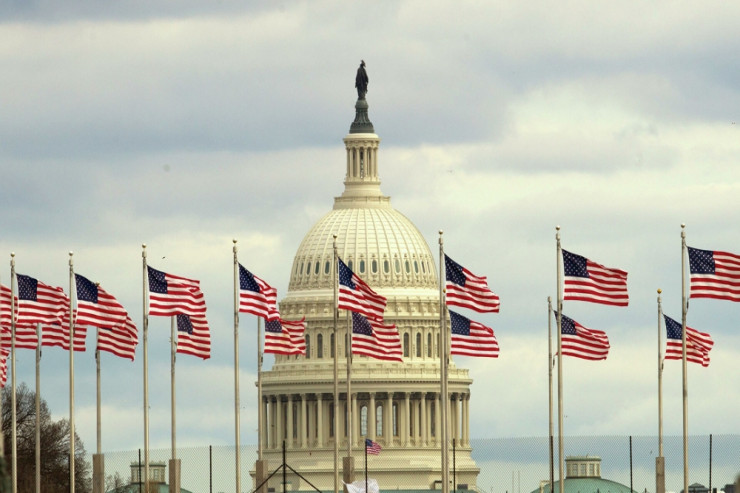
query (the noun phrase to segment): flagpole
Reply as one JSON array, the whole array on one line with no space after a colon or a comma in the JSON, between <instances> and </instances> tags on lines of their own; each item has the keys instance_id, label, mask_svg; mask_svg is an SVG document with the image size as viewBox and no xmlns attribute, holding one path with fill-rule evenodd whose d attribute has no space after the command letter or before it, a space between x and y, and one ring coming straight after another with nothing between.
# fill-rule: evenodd
<instances>
[{"instance_id":1,"label":"flagpole","mask_svg":"<svg viewBox=\"0 0 740 493\"><path fill-rule=\"evenodd\" d=\"M41 443L40 422L40 362L42 354L41 353L41 324L37 322L36 326L37 344L36 351L35 374L36 379L35 406L36 413L35 434L35 489L36 493L40 493L41 485L41 472L40 443Z\"/></svg>"},{"instance_id":2,"label":"flagpole","mask_svg":"<svg viewBox=\"0 0 740 493\"><path fill-rule=\"evenodd\" d=\"M351 462L352 452L352 436L353 420L351 390L351 380L352 350L352 332L350 324L351 322L350 318L351 316L349 311L346 312L347 320L347 346L346 367L347 373L346 377L347 393L346 403L347 409L346 415L347 423L347 457Z\"/></svg>"},{"instance_id":3,"label":"flagpole","mask_svg":"<svg viewBox=\"0 0 740 493\"><path fill-rule=\"evenodd\" d=\"M560 225L556 226L556 236L557 248L556 259L557 283L556 287L557 297L557 354L558 376L558 455L559 477L559 492L564 493L563 470L563 399L562 382L563 378L562 369L562 308L563 304L562 285L562 276L561 265L562 253L560 239Z\"/></svg>"},{"instance_id":4,"label":"flagpole","mask_svg":"<svg viewBox=\"0 0 740 493\"><path fill-rule=\"evenodd\" d=\"M234 399L235 405L234 411L235 415L235 489L236 493L241 493L240 468L240 417L239 350L239 340L238 336L239 322L239 306L238 283L239 279L237 249L237 240L233 238L233 263L234 285L234 388L235 395ZM261 397L258 391L258 455L257 459L261 460L261 429L262 425L261 406ZM259 366L258 362L258 384L260 383Z\"/></svg>"},{"instance_id":5,"label":"flagpole","mask_svg":"<svg viewBox=\"0 0 740 493\"><path fill-rule=\"evenodd\" d=\"M681 267L682 289L682 369L683 391L683 452L684 492L688 492L689 477L688 466L688 405L687 372L687 357L686 324L688 305L686 294L686 282L685 275L686 267L685 263L686 257L686 245L685 224L681 224Z\"/></svg>"},{"instance_id":6,"label":"flagpole","mask_svg":"<svg viewBox=\"0 0 740 493\"><path fill-rule=\"evenodd\" d=\"M440 413L442 433L441 453L442 483L442 493L449 493L449 477L448 444L449 440L448 417L448 408L449 404L448 391L448 371L449 349L449 338L447 333L446 320L446 308L444 288L445 271L444 268L444 254L443 231L439 230L439 256L440 273L439 277L440 301L440 339L442 343L440 362L441 382L441 413Z\"/></svg>"},{"instance_id":7,"label":"flagpole","mask_svg":"<svg viewBox=\"0 0 740 493\"><path fill-rule=\"evenodd\" d=\"M145 487L144 491L149 493L149 414L148 409L149 405L148 400L148 306L147 302L148 284L148 272L147 265L146 244L142 244L143 282L143 317L142 332L143 354L143 391L144 421L144 478L139 478Z\"/></svg>"},{"instance_id":8,"label":"flagpole","mask_svg":"<svg viewBox=\"0 0 740 493\"><path fill-rule=\"evenodd\" d=\"M333 312L334 334L334 390L333 405L334 411L333 415L334 441L334 493L338 493L338 475L338 449L339 445L338 430L338 399L339 395L338 388L338 335L337 331L338 323L338 260L337 235L333 234L334 276L333 282L334 292L334 301ZM321 409L316 411L320 413Z\"/></svg>"},{"instance_id":9,"label":"flagpole","mask_svg":"<svg viewBox=\"0 0 740 493\"><path fill-rule=\"evenodd\" d=\"M17 279L15 269L15 254L11 251L11 355L11 375L12 381L11 404L11 471L12 493L17 493L17 426L16 371L15 345L16 337L16 306L15 301L17 290Z\"/></svg>"},{"instance_id":10,"label":"flagpole","mask_svg":"<svg viewBox=\"0 0 740 493\"><path fill-rule=\"evenodd\" d=\"M663 361L661 352L662 348L662 337L661 333L662 311L661 295L662 289L657 289L658 297L657 296L658 309L658 364L657 368L658 372L658 420L659 454L656 460L656 493L665 493L665 464L663 454L663 416L662 385Z\"/></svg>"},{"instance_id":11,"label":"flagpole","mask_svg":"<svg viewBox=\"0 0 740 493\"><path fill-rule=\"evenodd\" d=\"M553 493L554 481L554 460L553 438L554 434L553 415L553 372L552 337L552 302L551 297L548 297L548 366L549 388L549 457L550 479L550 493Z\"/></svg>"},{"instance_id":12,"label":"flagpole","mask_svg":"<svg viewBox=\"0 0 740 493\"><path fill-rule=\"evenodd\" d=\"M176 316L171 316L171 386L171 458L173 462L176 458L176 369L176 326Z\"/></svg>"},{"instance_id":13,"label":"flagpole","mask_svg":"<svg viewBox=\"0 0 740 493\"><path fill-rule=\"evenodd\" d=\"M74 314L73 307L74 272L73 263L73 252L69 251L69 320L70 332L69 355L69 371L70 393L69 397L70 423L70 470L69 474L70 480L70 493L74 493L75 487L75 431L74 408L74 342L75 329L73 315Z\"/></svg>"}]
</instances>

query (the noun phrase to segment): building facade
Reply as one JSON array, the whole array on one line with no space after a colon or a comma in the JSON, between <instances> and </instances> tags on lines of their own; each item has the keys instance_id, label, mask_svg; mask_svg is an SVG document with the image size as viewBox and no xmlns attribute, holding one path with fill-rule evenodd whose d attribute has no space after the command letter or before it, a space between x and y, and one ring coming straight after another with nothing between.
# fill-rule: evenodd
<instances>
[{"instance_id":1,"label":"building facade","mask_svg":"<svg viewBox=\"0 0 740 493\"><path fill-rule=\"evenodd\" d=\"M334 486L334 445L337 440L340 452L339 474L342 478L342 457L347 456L347 438L351 435L356 479L364 478L364 451L365 437L380 443L382 452L368 461L369 476L378 480L380 489L432 489L441 487L441 428L440 357L441 351L439 281L434 255L416 226L391 206L390 197L383 195L380 188L379 138L368 116L368 106L364 96L355 104L355 119L344 139L346 162L336 164L337 174L344 171L344 192L334 199L334 207L308 230L295 255L287 295L280 302L281 317L292 321L306 317L307 356L276 356L272 369L262 374L262 420L258 429L270 471L281 463L284 442L288 464L306 479L289 472L286 490L310 490L306 480L325 492ZM339 430L334 430L334 278L333 247L335 234L339 257L379 294L387 298L385 322L397 324L403 346L404 363L383 361L355 355L351 360L351 392L347 397L347 356L348 314L341 309L336 330L339 372ZM469 416L471 380L467 370L450 363L448 383L449 395L450 478L455 487L474 489L479 470L471 457ZM268 486L282 492L281 478L273 478ZM347 420L347 405L351 406L351 424Z\"/></svg>"}]
</instances>

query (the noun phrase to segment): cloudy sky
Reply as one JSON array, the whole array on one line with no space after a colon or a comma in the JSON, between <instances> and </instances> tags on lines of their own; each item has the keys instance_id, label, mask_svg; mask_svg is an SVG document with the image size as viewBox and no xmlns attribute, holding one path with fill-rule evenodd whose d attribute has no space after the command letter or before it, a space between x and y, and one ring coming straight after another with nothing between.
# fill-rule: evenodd
<instances>
[{"instance_id":1,"label":"cloudy sky","mask_svg":"<svg viewBox=\"0 0 740 493\"><path fill-rule=\"evenodd\" d=\"M126 305L135 321L141 321L141 244L145 242L152 267L201 280L208 304L214 355L208 362L181 355L177 365L178 446L234 444L231 239L237 239L242 263L285 293L293 256L303 236L344 189L344 137L354 116L354 74L361 58L368 64L370 116L382 141L379 162L383 190L436 249L437 230L445 230L445 251L476 273L486 276L502 301L501 313L478 318L495 329L502 350L499 360L456 359L473 377L470 426L476 439L548 435L547 299L556 289L555 225L560 225L563 247L600 263L629 271L630 305L626 309L567 301L563 313L610 336L611 351L607 362L564 361L565 433L572 435L653 435L657 433L657 289L661 287L666 314L681 319L681 223L692 247L740 252L740 38L737 34L740 5L732 2L390 2L125 1L112 3L1 0L0 5L0 250L7 256L0 280L8 285L10 253L15 251L17 271L68 289L68 251L74 251L75 271L99 282ZM715 341L710 368L689 368L689 423L691 435L740 433L740 370L740 304L696 299L689 309L689 326L712 334ZM143 446L141 352L133 363L102 355L103 450L129 450ZM151 446L169 446L169 322L153 318L149 335ZM242 443L256 443L256 322L252 316L241 316ZM93 353L76 354L76 424L88 451L95 448L95 378ZM69 416L68 354L57 348L45 348L41 364L42 394L57 417ZM668 361L664 376L665 433L681 435L681 364ZM34 385L34 353L18 352L17 381Z\"/></svg>"}]
</instances>

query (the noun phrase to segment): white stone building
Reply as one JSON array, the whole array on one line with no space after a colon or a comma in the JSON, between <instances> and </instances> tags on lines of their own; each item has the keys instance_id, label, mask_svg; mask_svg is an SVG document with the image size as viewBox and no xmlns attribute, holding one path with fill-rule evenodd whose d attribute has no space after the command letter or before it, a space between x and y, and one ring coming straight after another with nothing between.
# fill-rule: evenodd
<instances>
[{"instance_id":1,"label":"white stone building","mask_svg":"<svg viewBox=\"0 0 740 493\"><path fill-rule=\"evenodd\" d=\"M351 366L352 452L355 463L355 480L364 478L364 439L368 437L382 445L382 452L368 461L369 476L377 479L381 490L425 490L441 488L440 347L438 255L432 251L415 225L391 206L390 198L381 193L379 174L379 140L369 119L365 98L357 100L355 120L344 140L347 163L336 163L337 176L344 167L344 193L334 199L334 208L312 226L301 243L294 258L287 296L280 301L281 317L292 321L306 317L307 356L276 356L274 367L262 375L263 402L260 429L264 457L272 471L281 464L284 440L288 464L323 492L334 490L334 442L339 439L339 475L342 479L342 458L347 455L346 360L347 313L340 309L337 329L339 360L339 433L333 426L334 359L333 348L334 336L333 235L337 236L338 256L379 294L387 298L385 322L397 324L403 345L404 363L386 362L354 355ZM471 457L469 420L471 380L467 370L449 366L450 480L456 487L474 489L479 470ZM308 483L289 471L286 491L310 490ZM281 493L282 473L270 480L269 487Z\"/></svg>"}]
</instances>

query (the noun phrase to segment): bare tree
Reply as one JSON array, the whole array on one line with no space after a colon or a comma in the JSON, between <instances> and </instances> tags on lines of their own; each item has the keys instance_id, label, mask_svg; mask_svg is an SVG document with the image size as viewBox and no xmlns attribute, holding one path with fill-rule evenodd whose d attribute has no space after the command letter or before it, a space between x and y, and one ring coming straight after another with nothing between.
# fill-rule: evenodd
<instances>
[{"instance_id":1,"label":"bare tree","mask_svg":"<svg viewBox=\"0 0 740 493\"><path fill-rule=\"evenodd\" d=\"M42 398L40 402L40 464L41 488L43 493L69 493L69 466L70 428L68 419L52 420L47 404ZM35 479L36 415L35 392L29 389L24 382L16 388L16 434L18 493L31 493L35 491ZM91 492L91 468L86 459L86 453L83 443L75 433L75 492L86 493ZM8 475L12 458L11 437L11 388L7 387L2 390L2 428L4 439L6 471Z\"/></svg>"}]
</instances>

